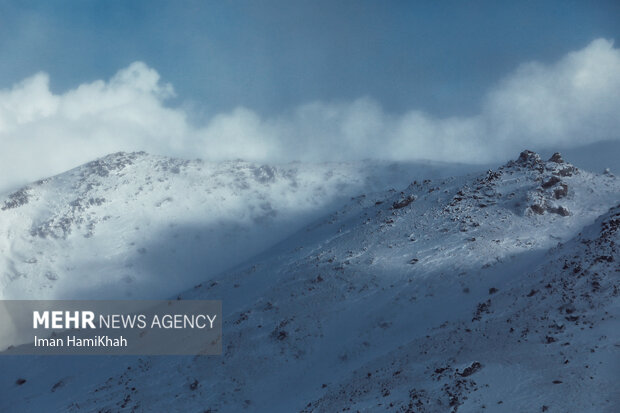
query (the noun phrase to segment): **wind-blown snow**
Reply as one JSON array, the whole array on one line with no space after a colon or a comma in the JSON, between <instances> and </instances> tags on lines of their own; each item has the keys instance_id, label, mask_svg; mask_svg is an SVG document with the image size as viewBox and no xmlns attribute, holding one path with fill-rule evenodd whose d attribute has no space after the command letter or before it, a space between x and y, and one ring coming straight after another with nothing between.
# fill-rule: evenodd
<instances>
[{"instance_id":1,"label":"wind-blown snow","mask_svg":"<svg viewBox=\"0 0 620 413\"><path fill-rule=\"evenodd\" d=\"M445 176L464 166L439 164L405 164L378 162L267 165L236 161L218 163L167 158L138 153L117 153L92 162L63 174L36 182L0 198L0 297L7 299L33 299L140 298L151 299L168 297L171 291L180 291L240 263L296 231L362 191L374 191L408 184L410 176Z\"/></svg>"},{"instance_id":2,"label":"wind-blown snow","mask_svg":"<svg viewBox=\"0 0 620 413\"><path fill-rule=\"evenodd\" d=\"M421 108L412 108L402 113L388 113L373 98L362 96L351 101L335 102L305 102L287 112L271 116L262 116L251 108L239 107L227 112L216 113L198 125L189 121L190 115L184 107L170 107L166 101L174 95L173 86L161 80L156 70L136 61L107 81L97 80L59 94L51 92L49 75L39 73L0 93L0 192L57 173L115 151L139 151L191 159L197 156L214 161L242 158L249 161L273 163L296 161L312 162L361 160L366 158L405 161L425 159L437 161L479 164L506 160L524 147L540 150L573 148L599 142L620 140L620 52L610 40L596 39L582 49L573 52L552 63L525 62L488 90L480 107L467 112L477 115L467 116L437 117Z\"/></svg>"},{"instance_id":3,"label":"wind-blown snow","mask_svg":"<svg viewBox=\"0 0 620 413\"><path fill-rule=\"evenodd\" d=\"M238 268L224 272L179 295L180 299L223 299L225 311L223 356L218 357L81 358L1 357L0 408L19 406L20 410L113 411L151 410L180 411L360 411L481 412L547 411L612 412L618 407L617 364L620 336L616 327L620 313L618 271L620 232L620 180L611 174L593 174L578 169L555 154L549 162L526 150L517 160L485 173L461 177L420 180L402 190L362 195ZM14 382L20 377L27 381L19 386Z\"/></svg>"}]
</instances>

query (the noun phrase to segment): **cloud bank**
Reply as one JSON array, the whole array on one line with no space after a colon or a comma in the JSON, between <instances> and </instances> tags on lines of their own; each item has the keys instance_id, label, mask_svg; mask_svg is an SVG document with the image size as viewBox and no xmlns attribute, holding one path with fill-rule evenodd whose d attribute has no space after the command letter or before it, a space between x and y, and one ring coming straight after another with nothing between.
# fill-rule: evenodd
<instances>
[{"instance_id":1,"label":"cloud bank","mask_svg":"<svg viewBox=\"0 0 620 413\"><path fill-rule=\"evenodd\" d=\"M620 52L609 40L597 39L581 50L569 54L553 64L525 63L487 92L478 116L439 118L420 110L412 110L399 115L386 113L378 103L370 98L338 103L314 102L302 105L278 116L264 118L250 109L242 107L213 116L200 125L190 122L185 109L168 107L166 101L174 95L173 87L161 81L157 71L138 61L120 71L108 81L98 80L59 94L50 92L49 77L44 73L39 73L0 93L0 190L63 171L111 152L141 150L157 154L218 160L242 158L262 162L354 160L368 158L396 160L414 160L419 159L479 163L503 161L525 147L535 149L563 149L605 140L620 140Z\"/></svg>"}]
</instances>

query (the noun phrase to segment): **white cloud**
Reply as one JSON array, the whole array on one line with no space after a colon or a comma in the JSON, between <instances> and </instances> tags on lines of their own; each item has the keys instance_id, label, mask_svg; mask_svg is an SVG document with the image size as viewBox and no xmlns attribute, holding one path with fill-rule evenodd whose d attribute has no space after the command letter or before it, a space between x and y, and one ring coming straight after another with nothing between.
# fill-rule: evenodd
<instances>
[{"instance_id":1,"label":"white cloud","mask_svg":"<svg viewBox=\"0 0 620 413\"><path fill-rule=\"evenodd\" d=\"M424 159L478 163L507 159L526 147L534 149L562 149L604 140L620 140L620 51L609 41L599 38L583 49L569 54L554 64L527 63L521 66L488 92L478 115L469 117L437 118L416 109L398 116L386 113L376 101L366 98L344 103L312 102L278 116L264 119L250 109L240 107L230 112L218 114L201 125L191 125L183 109L166 107L166 99L174 95L173 86L162 83L156 71L139 61L120 71L108 81L97 80L61 94L52 94L47 74L38 73L0 94L0 190L58 172L114 151L143 150L154 153L218 160L236 158L263 161L286 161L290 160L329 161L375 158L401 160Z\"/></svg>"}]
</instances>

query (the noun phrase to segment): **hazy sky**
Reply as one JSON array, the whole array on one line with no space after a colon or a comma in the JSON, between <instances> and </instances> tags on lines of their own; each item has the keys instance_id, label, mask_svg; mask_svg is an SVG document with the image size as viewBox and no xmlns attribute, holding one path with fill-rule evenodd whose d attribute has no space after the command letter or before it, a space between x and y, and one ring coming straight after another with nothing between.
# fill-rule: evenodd
<instances>
[{"instance_id":1,"label":"hazy sky","mask_svg":"<svg viewBox=\"0 0 620 413\"><path fill-rule=\"evenodd\" d=\"M552 62L570 51L582 48L595 38L620 39L620 1L332 1L113 1L23 1L7 2L0 0L0 88L5 88L39 71L50 74L52 91L59 92L93 79L107 79L134 61L142 61L157 70L164 80L174 85L179 100L169 104L191 100L210 114L243 105L263 115L276 113L313 100L331 101L350 100L365 96L375 99L388 111L398 113L416 107L438 116L477 114L481 99L488 88L524 61Z\"/></svg>"},{"instance_id":2,"label":"hazy sky","mask_svg":"<svg viewBox=\"0 0 620 413\"><path fill-rule=\"evenodd\" d=\"M141 150L159 154L216 160L241 158L262 162L358 160L371 157L392 160L434 160L471 163L502 162L524 149L562 150L605 141L620 142L620 48L620 1L415 1L85 1L0 2L0 190L65 170L111 152Z\"/></svg>"}]
</instances>

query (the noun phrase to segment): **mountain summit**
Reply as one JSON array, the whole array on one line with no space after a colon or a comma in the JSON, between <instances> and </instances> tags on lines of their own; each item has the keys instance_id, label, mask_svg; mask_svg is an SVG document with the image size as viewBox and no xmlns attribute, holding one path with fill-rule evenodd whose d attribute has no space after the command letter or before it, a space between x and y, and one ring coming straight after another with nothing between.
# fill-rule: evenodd
<instances>
[{"instance_id":1,"label":"mountain summit","mask_svg":"<svg viewBox=\"0 0 620 413\"><path fill-rule=\"evenodd\" d=\"M620 397L614 379L618 349L618 254L620 209L620 181L610 174L594 174L576 168L556 153L547 161L526 150L517 159L486 173L415 181L400 191L365 191L244 264L209 277L179 295L178 299L221 299L225 308L223 357L128 358L89 362L97 368L77 370L52 357L24 368L22 359L6 360L0 387L7 390L27 371L26 383L0 400L0 408L21 404L35 410L39 405L66 411L115 410L298 411L309 412L342 411L458 412L571 411L612 412ZM94 194L82 199L94 209L106 204L89 203L89 198L118 196L117 203L131 202L139 188L122 189L127 175L118 175L106 196ZM3 230L15 240L16 233L38 246L49 240L65 242L62 229L53 235ZM147 216L166 195L159 192L170 183L155 178L143 213ZM80 227L80 240L105 239L104 223L114 219L113 213L109 219L97 221L90 239L87 226ZM36 187L26 196L29 203L9 210L16 215L45 194ZM22 211L23 228L31 230L35 221ZM241 175L256 180L256 170L246 164ZM259 177L279 176L288 183L286 172L260 172ZM80 177L81 168L58 180ZM161 159L149 158L155 172ZM4 201L20 203L21 194ZM49 216L59 209L52 208L44 212ZM190 166L178 166L180 175Z\"/></svg>"},{"instance_id":2,"label":"mountain summit","mask_svg":"<svg viewBox=\"0 0 620 413\"><path fill-rule=\"evenodd\" d=\"M129 153L119 152L93 161L56 176L40 180L0 198L0 283L2 298L47 298L84 299L92 297L117 299L134 298L165 298L173 291L180 291L240 263L290 235L360 192L382 190L391 185L405 185L411 173L433 176L450 173L451 168L441 165L405 164L371 161L343 163L265 165L242 161L218 162L179 159L150 155L143 152Z\"/></svg>"}]
</instances>

